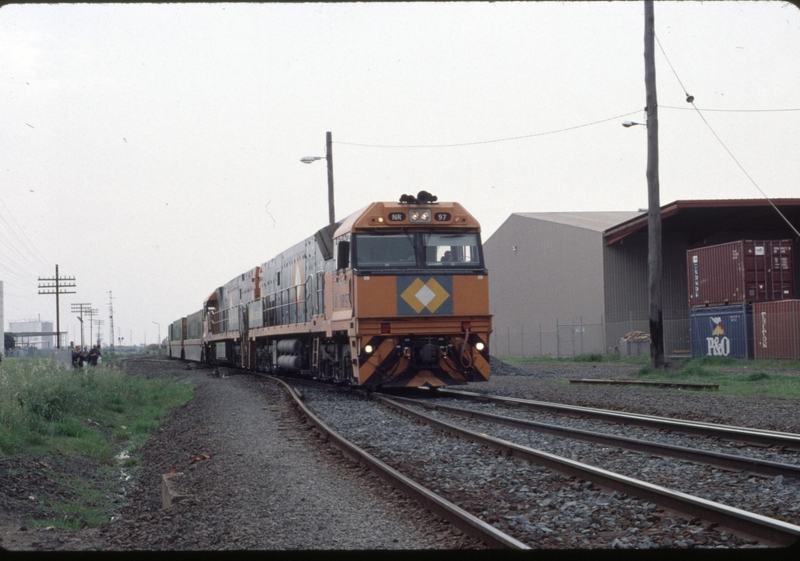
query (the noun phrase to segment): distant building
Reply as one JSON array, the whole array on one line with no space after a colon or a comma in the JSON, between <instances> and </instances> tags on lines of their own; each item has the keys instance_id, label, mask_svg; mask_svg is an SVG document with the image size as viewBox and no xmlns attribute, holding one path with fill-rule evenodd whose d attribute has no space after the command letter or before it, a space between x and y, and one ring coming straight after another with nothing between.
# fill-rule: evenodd
<instances>
[{"instance_id":1,"label":"distant building","mask_svg":"<svg viewBox=\"0 0 800 561\"><path fill-rule=\"evenodd\" d=\"M573 356L584 353L613 351L624 335L636 331L649 332L648 249L647 214L643 212L575 212L571 213L513 213L484 244L484 254L490 277L490 310L493 316L492 352L497 355L535 356ZM686 250L739 240L792 239L797 253L800 241L789 223L800 229L800 199L746 199L742 200L686 200L673 202L661 207L662 229L662 308L665 353L669 356L688 356L690 350L688 285L686 259ZM796 254L793 263L794 294L800 294L800 260Z\"/></svg>"},{"instance_id":2,"label":"distant building","mask_svg":"<svg viewBox=\"0 0 800 561\"><path fill-rule=\"evenodd\" d=\"M54 327L52 322L43 322L39 320L23 320L25 321L9 322L9 332L15 335L15 346L22 348L34 348L42 350L52 349L56 347L54 332ZM39 333L47 333L47 335L36 335Z\"/></svg>"},{"instance_id":3,"label":"distant building","mask_svg":"<svg viewBox=\"0 0 800 561\"><path fill-rule=\"evenodd\" d=\"M572 356L588 352L605 352L603 231L640 214L633 212L574 212L570 213L513 213L484 244L484 254L490 278L490 310L493 315L492 349L495 354L519 356Z\"/></svg>"}]
</instances>

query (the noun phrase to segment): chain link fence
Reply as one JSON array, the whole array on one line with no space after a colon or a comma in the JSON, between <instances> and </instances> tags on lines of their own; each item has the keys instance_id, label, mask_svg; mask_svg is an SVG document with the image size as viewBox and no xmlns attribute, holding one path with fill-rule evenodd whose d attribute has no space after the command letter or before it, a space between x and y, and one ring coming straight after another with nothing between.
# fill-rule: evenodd
<instances>
[{"instance_id":1,"label":"chain link fence","mask_svg":"<svg viewBox=\"0 0 800 561\"><path fill-rule=\"evenodd\" d=\"M534 327L518 326L508 326L496 328L494 334L494 354L510 356L537 356L572 357L588 353L606 353L605 331L602 319L598 322L587 322L580 318L576 321L564 323L557 320L555 324L548 326L540 324Z\"/></svg>"},{"instance_id":2,"label":"chain link fence","mask_svg":"<svg viewBox=\"0 0 800 561\"><path fill-rule=\"evenodd\" d=\"M566 358L593 353L607 354L620 352L620 340L627 334L634 332L649 333L649 317L646 313L632 312L609 323L604 316L592 318L577 317L566 320L558 319L550 324L518 325L514 326L495 324L492 347L494 355L527 357L542 356ZM665 355L673 357L690 356L689 325L688 310L669 310L662 312ZM645 345L647 349L645 354L649 354L649 345ZM631 354L629 348L622 354ZM635 354L643 354L638 349Z\"/></svg>"}]
</instances>

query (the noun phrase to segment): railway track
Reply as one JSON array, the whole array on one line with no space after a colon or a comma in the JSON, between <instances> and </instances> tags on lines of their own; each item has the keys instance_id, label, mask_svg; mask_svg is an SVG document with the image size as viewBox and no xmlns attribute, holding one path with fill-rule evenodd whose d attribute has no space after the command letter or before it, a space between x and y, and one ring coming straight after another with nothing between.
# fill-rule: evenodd
<instances>
[{"instance_id":1,"label":"railway track","mask_svg":"<svg viewBox=\"0 0 800 561\"><path fill-rule=\"evenodd\" d=\"M676 419L615 411L502 396L491 395L465 391L445 389L437 391L437 395L476 401L482 401L515 406L562 415L590 418L646 427L660 428L683 433L721 438L768 446L780 446L800 451L800 434L741 427Z\"/></svg>"},{"instance_id":2,"label":"railway track","mask_svg":"<svg viewBox=\"0 0 800 561\"><path fill-rule=\"evenodd\" d=\"M698 471L707 471L708 485L724 487L717 470L663 457L675 452L651 442L634 453L618 451L626 439L595 440L572 429L547 429L560 440L582 438L596 448L594 460L581 461L519 443L526 438L501 431L530 434L533 424L490 413L460 410L449 405L376 395L377 400L426 424L418 425L352 395L331 396L328 390L307 388L303 414L331 439L348 448L347 455L365 464L441 516L452 519L456 527L494 547L668 547L672 546L747 547L757 544L790 545L800 538L799 525L750 510L746 497L728 497L726 504L597 466L606 465L608 459L630 464L635 456L641 462L678 462L661 470L680 473L690 468L686 477L698 481ZM775 480L796 476L797 466L749 458L728 458L716 453L696 452L692 462L707 462L733 470L765 473ZM467 419L468 428L451 422L452 415ZM797 491L791 499L797 507ZM763 439L769 431L758 431Z\"/></svg>"},{"instance_id":3,"label":"railway track","mask_svg":"<svg viewBox=\"0 0 800 561\"><path fill-rule=\"evenodd\" d=\"M431 511L448 520L456 527L466 534L481 540L489 546L499 548L530 549L525 544L489 525L451 502L446 500L394 469L352 442L341 436L329 426L305 404L303 396L294 387L279 379L271 378L285 387L308 422L313 425L335 446L353 460L366 465L375 473L394 487L411 496Z\"/></svg>"},{"instance_id":4,"label":"railway track","mask_svg":"<svg viewBox=\"0 0 800 561\"><path fill-rule=\"evenodd\" d=\"M705 424L708 430L691 431L695 436L699 431L702 438L713 438L712 444L737 439L747 442L751 441L751 431L755 431L759 441L769 440L774 450L772 457L788 457L792 463L761 459L766 453L761 445L754 451L751 446L749 455L735 454L703 449L699 447L710 442L692 438L679 439L674 433L682 433L685 421L664 418L654 427L660 431L667 431L670 440L686 441L681 445L645 440L640 436L654 433L639 430L639 439L604 432L602 427L596 431L597 423L583 423L589 428L581 429L574 422L568 426L542 422L483 411L473 408L466 409L438 401L393 397L395 401L419 406L431 410L439 410L454 416L475 419L495 424L589 442L643 452L665 457L671 457L732 470L744 470L758 475L792 477L800 480L800 454L790 452L786 447L786 442L800 437L789 433L773 433L757 429L726 427L720 431L720 425ZM650 423L637 423L640 416L600 410L594 410L601 413L600 417L611 426L611 418L617 418L615 426L623 423L627 426L651 427ZM497 401L502 403L501 396L491 396ZM614 413L613 417L603 414ZM486 400L477 397L478 402Z\"/></svg>"}]
</instances>

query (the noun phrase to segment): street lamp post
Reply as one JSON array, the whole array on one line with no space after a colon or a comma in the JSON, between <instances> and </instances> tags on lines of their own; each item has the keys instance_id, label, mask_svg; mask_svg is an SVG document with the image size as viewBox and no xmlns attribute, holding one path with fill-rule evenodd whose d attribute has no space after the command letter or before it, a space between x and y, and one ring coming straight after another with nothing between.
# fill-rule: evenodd
<instances>
[{"instance_id":1,"label":"street lamp post","mask_svg":"<svg viewBox=\"0 0 800 561\"><path fill-rule=\"evenodd\" d=\"M329 218L329 223L335 223L334 200L333 165L332 148L332 135L329 130L326 134L326 157L308 156L301 158L301 162L308 164L318 160L326 159L327 163L328 181L328 196Z\"/></svg>"}]
</instances>

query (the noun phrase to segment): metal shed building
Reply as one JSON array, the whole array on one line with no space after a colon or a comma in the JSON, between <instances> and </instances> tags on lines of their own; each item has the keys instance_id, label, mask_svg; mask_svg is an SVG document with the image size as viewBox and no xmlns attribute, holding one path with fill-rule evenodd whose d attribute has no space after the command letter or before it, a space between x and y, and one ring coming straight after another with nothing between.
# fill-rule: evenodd
<instances>
[{"instance_id":1,"label":"metal shed building","mask_svg":"<svg viewBox=\"0 0 800 561\"><path fill-rule=\"evenodd\" d=\"M484 254L490 277L490 310L493 315L493 353L501 355L530 356L542 355L571 356L588 352L601 352L605 349L603 252L604 248L603 231L642 214L631 212L577 212L573 213L513 213L484 244Z\"/></svg>"},{"instance_id":2,"label":"metal shed building","mask_svg":"<svg viewBox=\"0 0 800 561\"><path fill-rule=\"evenodd\" d=\"M492 347L495 355L568 356L591 352L610 352L627 332L649 330L649 312L647 278L647 214L640 212L577 212L573 213L513 213L484 244L484 253L490 275L490 303L494 327ZM686 250L743 239L791 239L798 245L798 238L786 220L797 227L800 222L800 199L780 199L772 201L785 219L764 199L741 200L694 200L676 201L662 207L663 309L665 353L669 356L689 355L689 334ZM800 294L798 287L800 259L794 259L795 294Z\"/></svg>"}]
</instances>

